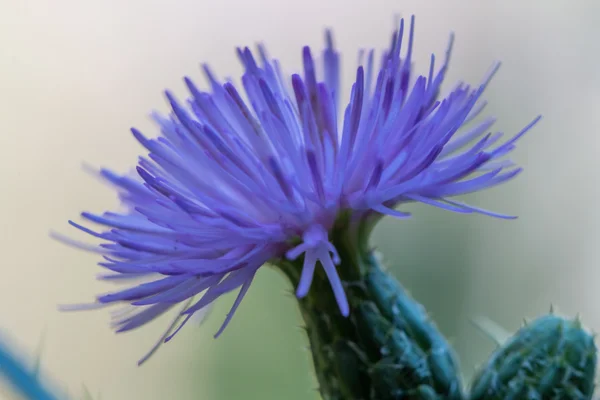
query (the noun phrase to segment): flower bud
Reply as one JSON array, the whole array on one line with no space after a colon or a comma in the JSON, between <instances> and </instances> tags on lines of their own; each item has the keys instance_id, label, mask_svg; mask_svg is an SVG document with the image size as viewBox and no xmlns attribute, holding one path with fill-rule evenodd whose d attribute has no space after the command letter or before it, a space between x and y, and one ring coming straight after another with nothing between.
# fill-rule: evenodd
<instances>
[{"instance_id":1,"label":"flower bud","mask_svg":"<svg viewBox=\"0 0 600 400\"><path fill-rule=\"evenodd\" d=\"M597 356L597 352L593 336L583 329L579 320L568 320L549 313L524 326L492 355L489 361L474 379L469 400L541 399L582 400L591 399L593 395Z\"/></svg>"}]
</instances>

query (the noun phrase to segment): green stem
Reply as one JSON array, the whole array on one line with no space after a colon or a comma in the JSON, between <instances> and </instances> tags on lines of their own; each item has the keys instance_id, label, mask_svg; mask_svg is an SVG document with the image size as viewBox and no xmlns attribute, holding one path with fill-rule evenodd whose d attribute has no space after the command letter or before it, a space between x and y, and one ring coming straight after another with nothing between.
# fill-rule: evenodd
<instances>
[{"instance_id":1,"label":"green stem","mask_svg":"<svg viewBox=\"0 0 600 400\"><path fill-rule=\"evenodd\" d=\"M365 246L370 224L353 225L347 217L339 220L331 235L332 242L336 246L342 261L337 270L344 284L351 310L350 316L346 318L341 315L325 273L321 268L317 269L308 296L299 300L300 309L305 322L320 392L324 400L444 399L462 399L462 390L456 361L450 348L443 337L429 319L422 306L409 297L392 275L385 271L376 255ZM279 265L295 288L299 282L302 260L281 262Z\"/></svg>"}]
</instances>

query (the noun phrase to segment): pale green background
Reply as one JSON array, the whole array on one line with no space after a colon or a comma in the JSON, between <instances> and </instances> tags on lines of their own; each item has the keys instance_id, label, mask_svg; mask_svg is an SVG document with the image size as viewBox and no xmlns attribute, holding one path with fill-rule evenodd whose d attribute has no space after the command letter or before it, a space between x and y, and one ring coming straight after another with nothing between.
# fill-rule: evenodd
<instances>
[{"instance_id":1,"label":"pale green background","mask_svg":"<svg viewBox=\"0 0 600 400\"><path fill-rule=\"evenodd\" d=\"M207 60L221 76L240 73L233 47L263 40L291 74L299 69L301 45L320 46L323 27L332 26L344 55L343 65L349 79L357 47L386 47L395 14L417 14L416 69L425 73L431 51L442 57L449 32L456 31L456 43L448 83L463 79L476 84L495 58L505 62L486 95L490 102L488 112L499 116L498 129L513 134L539 113L545 114L540 125L523 139L513 159L527 169L515 182L468 198L475 205L521 216L517 221L501 221L479 216L456 215L422 206L413 207L415 218L409 221L384 220L373 238L400 279L427 308L457 348L467 373L493 348L468 322L469 315L485 315L514 330L523 317L540 315L553 303L568 316L579 312L590 328L600 329L597 288L600 282L597 245L600 239L598 201L600 78L598 42L600 35L600 7L598 1L388 1L258 0L254 1L152 0L0 0L0 207L2 263L0 285L0 326L32 353L45 331L43 369L73 393L79 393L82 382L108 400L154 399L312 399L315 395L298 314L285 281L274 271L262 270L231 325L219 340L211 339L234 298L223 298L204 327L189 326L141 369L135 363L165 329L166 319L128 335L114 335L107 326L107 311L66 315L56 311L56 304L86 301L112 288L94 281L96 257L58 245L48 238L49 228L73 234L65 222L83 210L100 211L115 206L114 194L81 171L81 162L127 170L141 150L127 132L132 124L152 135L153 129L145 117L152 108L167 109L160 93L166 86L183 95L182 75L200 79L198 63Z\"/></svg>"}]
</instances>

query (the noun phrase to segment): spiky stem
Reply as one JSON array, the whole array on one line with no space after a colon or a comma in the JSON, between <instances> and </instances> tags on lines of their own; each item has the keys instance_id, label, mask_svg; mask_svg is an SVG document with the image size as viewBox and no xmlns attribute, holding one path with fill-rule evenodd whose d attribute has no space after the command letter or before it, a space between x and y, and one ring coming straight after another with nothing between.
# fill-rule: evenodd
<instances>
[{"instance_id":1,"label":"spiky stem","mask_svg":"<svg viewBox=\"0 0 600 400\"><path fill-rule=\"evenodd\" d=\"M394 277L384 270L377 255L366 247L368 232L364 224L353 224L350 219L340 219L330 236L340 255L342 262L338 267L338 272L344 284L351 310L350 316L346 318L341 315L325 274L320 268L315 274L309 295L299 301L300 306L311 348L316 375L320 386L320 392L324 400L446 399L450 400L463 398L457 363L449 345L430 320L422 306L410 298ZM279 265L295 287L299 283L302 260L292 262L284 262Z\"/></svg>"}]
</instances>

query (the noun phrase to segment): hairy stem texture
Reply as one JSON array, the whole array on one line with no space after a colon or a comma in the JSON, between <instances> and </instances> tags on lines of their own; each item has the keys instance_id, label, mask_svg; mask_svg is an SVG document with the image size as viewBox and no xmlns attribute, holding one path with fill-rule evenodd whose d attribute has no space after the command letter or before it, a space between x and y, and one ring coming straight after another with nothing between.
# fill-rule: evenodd
<instances>
[{"instance_id":1,"label":"hairy stem texture","mask_svg":"<svg viewBox=\"0 0 600 400\"><path fill-rule=\"evenodd\" d=\"M449 399L462 399L463 395L457 362L450 346L429 318L423 307L411 298L392 275L384 270L376 254L359 245L366 242L355 232L347 226L339 226L332 236L342 261L337 271L344 283L351 309L350 317L342 317L326 276L322 269L316 272L309 294L299 301L309 340L320 391L324 400ZM299 281L301 261L281 263L282 269L296 288Z\"/></svg>"}]
</instances>

